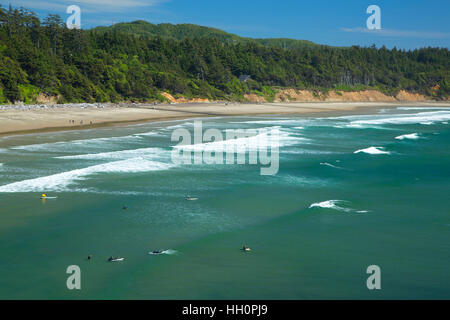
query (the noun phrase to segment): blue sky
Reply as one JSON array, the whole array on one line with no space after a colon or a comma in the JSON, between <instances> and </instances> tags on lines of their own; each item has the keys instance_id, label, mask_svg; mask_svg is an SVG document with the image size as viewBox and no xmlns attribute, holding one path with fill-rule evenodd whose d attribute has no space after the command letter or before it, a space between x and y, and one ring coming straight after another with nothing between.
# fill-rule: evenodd
<instances>
[{"instance_id":1,"label":"blue sky","mask_svg":"<svg viewBox=\"0 0 450 320\"><path fill-rule=\"evenodd\" d=\"M450 0L425 1L421 0L371 0L367 1L361 0L330 1L322 0L311 1L295 0L128 0L0 0L0 4L4 7L10 3L15 7L23 6L33 10L42 18L48 13L59 14L65 19L69 16L65 11L68 6L74 4L79 5L82 11L82 25L84 29L100 25L110 25L114 23L141 19L154 23L190 23L214 27L243 36L264 38L273 37L283 37L310 40L317 43L339 46L359 45L364 46L374 45L410 49L427 46L450 47ZM369 32L366 27L366 21L369 16L366 12L368 5L378 5L381 9L381 30Z\"/></svg>"}]
</instances>

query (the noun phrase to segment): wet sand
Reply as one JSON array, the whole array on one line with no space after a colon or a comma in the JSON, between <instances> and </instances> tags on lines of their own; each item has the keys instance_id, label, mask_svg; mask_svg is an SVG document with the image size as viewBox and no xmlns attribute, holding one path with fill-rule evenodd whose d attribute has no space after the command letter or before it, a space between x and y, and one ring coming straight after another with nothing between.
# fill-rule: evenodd
<instances>
[{"instance_id":1,"label":"wet sand","mask_svg":"<svg viewBox=\"0 0 450 320\"><path fill-rule=\"evenodd\" d=\"M381 108L392 108L401 106L450 107L450 102L410 102L404 103L368 102L292 102L290 103L266 103L262 104L250 103L246 104L232 103L203 103L158 105L144 104L127 106L110 104L100 107L59 106L12 107L0 109L0 135L24 134L38 132L86 129L105 126L123 125L137 123L203 117L215 117L249 115L265 115L276 114L280 115L293 114L309 114L324 113L331 114L366 113Z\"/></svg>"}]
</instances>

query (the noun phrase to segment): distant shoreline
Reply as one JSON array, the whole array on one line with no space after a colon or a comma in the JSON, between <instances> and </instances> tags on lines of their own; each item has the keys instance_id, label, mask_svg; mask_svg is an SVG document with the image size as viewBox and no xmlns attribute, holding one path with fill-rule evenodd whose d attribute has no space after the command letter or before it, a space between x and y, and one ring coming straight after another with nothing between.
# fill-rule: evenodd
<instances>
[{"instance_id":1,"label":"distant shoreline","mask_svg":"<svg viewBox=\"0 0 450 320\"><path fill-rule=\"evenodd\" d=\"M223 102L207 103L161 104L157 105L149 104L107 104L103 105L95 104L78 105L38 106L31 107L27 106L0 109L0 136L4 136L45 132L53 132L71 130L91 129L95 128L127 125L150 122L177 120L192 118L238 116L275 115L300 115L308 116L320 113L331 116L346 114L369 113L381 108L393 108L402 106L439 107L450 107L450 102L416 102L293 102L285 103L281 102L269 103L227 103Z\"/></svg>"}]
</instances>

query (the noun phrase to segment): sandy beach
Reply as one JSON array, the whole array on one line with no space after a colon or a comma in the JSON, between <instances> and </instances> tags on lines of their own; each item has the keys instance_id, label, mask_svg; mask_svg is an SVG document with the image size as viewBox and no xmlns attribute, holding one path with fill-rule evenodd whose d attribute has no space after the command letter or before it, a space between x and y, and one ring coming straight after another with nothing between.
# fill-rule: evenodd
<instances>
[{"instance_id":1,"label":"sandy beach","mask_svg":"<svg viewBox=\"0 0 450 320\"><path fill-rule=\"evenodd\" d=\"M450 107L450 102L398 102L394 103L386 102L305 102L277 103L250 103L246 104L232 103L221 103L190 103L186 104L154 105L149 104L117 105L108 104L41 106L4 106L0 108L0 135L24 134L33 132L58 131L76 129L86 129L96 127L155 121L171 120L198 117L214 117L247 115L294 114L314 114L318 113L341 114L356 112L361 113L369 112L375 108L392 108L400 106Z\"/></svg>"}]
</instances>

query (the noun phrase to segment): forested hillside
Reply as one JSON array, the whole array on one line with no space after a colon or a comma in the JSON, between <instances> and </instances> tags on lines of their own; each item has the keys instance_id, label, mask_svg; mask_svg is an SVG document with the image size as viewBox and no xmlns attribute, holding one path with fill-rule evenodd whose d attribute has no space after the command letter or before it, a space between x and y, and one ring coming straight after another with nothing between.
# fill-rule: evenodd
<instances>
[{"instance_id":1,"label":"forested hillside","mask_svg":"<svg viewBox=\"0 0 450 320\"><path fill-rule=\"evenodd\" d=\"M0 103L19 101L32 102L41 94L58 97L59 102L147 101L164 98L159 94L164 91L189 97L205 97L211 99L242 100L244 93L252 92L270 99L277 87L289 87L319 91L377 89L386 93L393 94L402 89L429 95L436 99L447 98L449 93L449 52L447 48L427 48L410 51L372 47L368 48L353 47L341 48L313 45L287 49L256 41L231 41L207 34L197 33L176 36L169 30L166 36L123 32L115 28L104 28L100 30L68 30L59 16L50 15L42 21L33 13L24 9L2 9L0 11ZM239 75L251 75L251 80L245 83L238 80Z\"/></svg>"},{"instance_id":2,"label":"forested hillside","mask_svg":"<svg viewBox=\"0 0 450 320\"><path fill-rule=\"evenodd\" d=\"M304 40L286 39L282 38L258 39L247 38L228 33L222 30L208 27L189 24L180 24L176 25L170 24L160 24L156 25L142 20L138 20L130 23L119 23L109 27L98 27L93 30L98 32L113 31L117 31L119 32L137 36L145 36L150 38L155 37L161 37L166 39L183 40L189 38L207 38L216 39L222 42L235 43L254 43L273 47L289 49L302 48L314 46L320 46L312 42Z\"/></svg>"}]
</instances>

